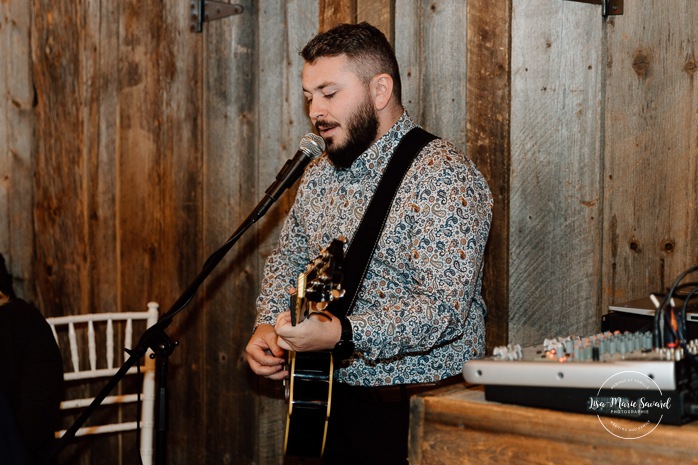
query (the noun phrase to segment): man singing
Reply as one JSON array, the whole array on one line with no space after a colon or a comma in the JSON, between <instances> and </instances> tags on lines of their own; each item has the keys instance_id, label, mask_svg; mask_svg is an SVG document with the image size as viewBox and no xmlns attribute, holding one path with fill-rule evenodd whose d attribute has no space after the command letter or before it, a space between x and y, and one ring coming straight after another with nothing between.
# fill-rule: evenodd
<instances>
[{"instance_id":1,"label":"man singing","mask_svg":"<svg viewBox=\"0 0 698 465\"><path fill-rule=\"evenodd\" d=\"M282 228L277 248L268 259L258 305L257 327L247 346L247 361L255 373L278 381L290 375L284 367L286 350L301 352L340 348L334 379L331 414L324 459L327 464L351 463L406 464L410 395L444 385L462 382L461 371L464 361L484 356L486 308L481 295L483 256L491 222L492 197L485 179L463 152L443 139L434 139L416 154L393 198L382 232L349 315L332 315L332 304L325 310L327 317L312 317L292 326L289 313L289 291L301 271L336 237L346 236L349 247L372 246L351 242L387 166L404 136L417 125L402 105L399 70L395 54L384 34L368 23L340 25L315 37L303 49L302 83L311 122L326 144L326 153L311 162L304 174L294 204ZM383 218L368 219L382 223Z\"/></svg>"}]
</instances>

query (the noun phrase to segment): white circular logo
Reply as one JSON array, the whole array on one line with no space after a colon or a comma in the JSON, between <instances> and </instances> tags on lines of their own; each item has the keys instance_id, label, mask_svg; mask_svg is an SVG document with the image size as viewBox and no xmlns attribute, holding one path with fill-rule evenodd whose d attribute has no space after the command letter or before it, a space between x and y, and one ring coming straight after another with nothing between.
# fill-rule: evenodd
<instances>
[{"instance_id":1,"label":"white circular logo","mask_svg":"<svg viewBox=\"0 0 698 465\"><path fill-rule=\"evenodd\" d=\"M665 413L671 406L671 398L664 395L659 387L652 378L642 373L634 371L622 371L608 378L599 389L596 397L592 396L588 399L587 409L592 413L596 413L600 423L610 434L622 439L638 439L648 435L659 425Z\"/></svg>"}]
</instances>

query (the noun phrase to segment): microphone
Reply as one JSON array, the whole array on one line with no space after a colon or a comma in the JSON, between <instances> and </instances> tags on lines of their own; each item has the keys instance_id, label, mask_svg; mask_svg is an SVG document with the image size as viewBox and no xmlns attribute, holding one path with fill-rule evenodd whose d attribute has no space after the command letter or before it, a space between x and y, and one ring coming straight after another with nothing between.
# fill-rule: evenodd
<instances>
[{"instance_id":1,"label":"microphone","mask_svg":"<svg viewBox=\"0 0 698 465\"><path fill-rule=\"evenodd\" d=\"M266 195L274 201L276 201L284 191L295 183L311 160L322 154L325 149L325 144L323 138L313 133L307 133L301 141L299 149L292 159L287 160L283 167L277 175L275 181L266 191Z\"/></svg>"},{"instance_id":2,"label":"microphone","mask_svg":"<svg viewBox=\"0 0 698 465\"><path fill-rule=\"evenodd\" d=\"M251 216L254 222L261 217L267 210L281 195L284 191L292 186L301 175L310 161L322 154L325 149L325 144L323 138L313 133L308 133L302 139L298 150L292 159L288 159L277 175L275 180L272 184L265 192L265 197L257 207Z\"/></svg>"}]
</instances>

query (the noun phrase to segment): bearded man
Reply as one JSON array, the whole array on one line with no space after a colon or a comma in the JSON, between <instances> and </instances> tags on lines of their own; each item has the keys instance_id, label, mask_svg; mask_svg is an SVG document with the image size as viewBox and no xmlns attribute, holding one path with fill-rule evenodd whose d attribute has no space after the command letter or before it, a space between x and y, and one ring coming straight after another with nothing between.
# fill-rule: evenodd
<instances>
[{"instance_id":1,"label":"bearded man","mask_svg":"<svg viewBox=\"0 0 698 465\"><path fill-rule=\"evenodd\" d=\"M289 313L289 290L306 267L335 237L346 236L349 247L373 247L369 244L353 244L353 238L382 177L401 140L417 125L402 105L400 73L394 51L383 33L369 24L342 24L313 38L303 49L302 85L311 122L326 143L326 153L311 162L305 172L292 207L280 233L279 244L266 263L255 328L245 355L253 372L277 381L288 377L285 353L330 350L337 351L329 426L323 461L329 464L351 463L406 464L410 395L462 381L461 371L464 361L484 356L486 308L481 295L483 256L491 222L492 198L486 180L463 152L443 139L433 139L416 153L392 199L386 217L366 219L384 224L352 306L346 314L334 315L332 305L322 311L325 317L311 317L294 326Z\"/></svg>"}]
</instances>

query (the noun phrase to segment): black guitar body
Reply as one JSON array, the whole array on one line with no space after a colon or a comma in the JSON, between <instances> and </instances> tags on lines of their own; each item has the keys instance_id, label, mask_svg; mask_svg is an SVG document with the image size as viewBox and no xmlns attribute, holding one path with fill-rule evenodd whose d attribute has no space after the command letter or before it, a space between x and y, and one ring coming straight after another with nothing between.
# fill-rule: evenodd
<instances>
[{"instance_id":1,"label":"black guitar body","mask_svg":"<svg viewBox=\"0 0 698 465\"><path fill-rule=\"evenodd\" d=\"M333 368L332 354L329 350L319 352L291 352L289 359L291 373L289 385L287 383L289 407L287 418L284 454L292 456L320 457L324 450L328 422L329 418Z\"/></svg>"},{"instance_id":2,"label":"black guitar body","mask_svg":"<svg viewBox=\"0 0 698 465\"><path fill-rule=\"evenodd\" d=\"M284 454L291 456L321 457L323 453L330 414L334 364L331 350L321 351L301 352L289 351L288 355L289 379L285 380L286 390L286 398L289 404L284 443ZM342 237L335 240L314 260L299 277L296 293L291 297L291 321L294 326L314 314L316 318L329 317L317 308L325 309L345 294L341 286L342 276L341 270L344 253L343 249L346 239ZM311 302L316 304L315 309L310 311Z\"/></svg>"}]
</instances>

